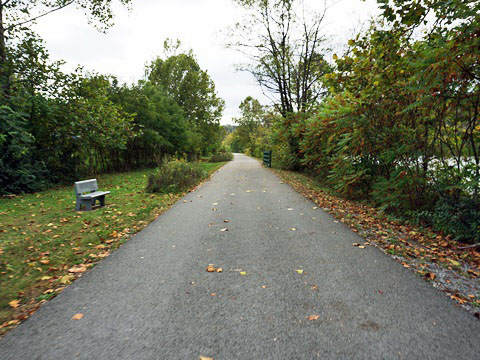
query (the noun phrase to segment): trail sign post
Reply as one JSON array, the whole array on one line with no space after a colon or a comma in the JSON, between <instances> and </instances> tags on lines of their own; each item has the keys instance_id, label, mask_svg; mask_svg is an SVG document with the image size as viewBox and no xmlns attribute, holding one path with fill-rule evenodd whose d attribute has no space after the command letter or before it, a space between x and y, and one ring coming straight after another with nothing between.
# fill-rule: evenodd
<instances>
[{"instance_id":1,"label":"trail sign post","mask_svg":"<svg viewBox=\"0 0 480 360\"><path fill-rule=\"evenodd\" d=\"M264 165L268 166L270 169L272 165L272 152L271 150L269 151L264 151L263 154L263 161Z\"/></svg>"}]
</instances>

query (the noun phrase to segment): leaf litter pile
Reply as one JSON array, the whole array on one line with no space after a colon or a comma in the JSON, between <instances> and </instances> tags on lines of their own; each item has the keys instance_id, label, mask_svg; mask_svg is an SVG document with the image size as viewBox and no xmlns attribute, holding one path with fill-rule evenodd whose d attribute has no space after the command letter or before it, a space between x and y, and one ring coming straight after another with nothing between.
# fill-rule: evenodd
<instances>
[{"instance_id":1,"label":"leaf litter pile","mask_svg":"<svg viewBox=\"0 0 480 360\"><path fill-rule=\"evenodd\" d=\"M291 185L295 190L313 201L322 209L332 215L367 240L364 244L354 243L353 246L363 249L367 245L375 246L391 256L406 268L410 269L447 295L468 311L480 319L480 253L478 247L469 247L430 229L421 228L400 223L389 219L377 209L367 205L333 196L327 193L309 177L297 173L275 169L274 171L287 183Z\"/></svg>"}]
</instances>

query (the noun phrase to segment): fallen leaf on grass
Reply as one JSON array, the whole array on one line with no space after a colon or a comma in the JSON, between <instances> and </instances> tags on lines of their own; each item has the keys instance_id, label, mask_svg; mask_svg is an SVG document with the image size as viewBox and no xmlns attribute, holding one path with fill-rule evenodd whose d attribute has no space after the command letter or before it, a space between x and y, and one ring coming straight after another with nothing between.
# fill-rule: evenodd
<instances>
[{"instance_id":1,"label":"fallen leaf on grass","mask_svg":"<svg viewBox=\"0 0 480 360\"><path fill-rule=\"evenodd\" d=\"M75 314L72 318L72 320L79 320L83 318L84 316L84 314L78 313L79 314Z\"/></svg>"},{"instance_id":2,"label":"fallen leaf on grass","mask_svg":"<svg viewBox=\"0 0 480 360\"><path fill-rule=\"evenodd\" d=\"M86 271L87 269L87 267L83 264L79 265L77 265L67 270L70 272L73 273L81 273Z\"/></svg>"},{"instance_id":3,"label":"fallen leaf on grass","mask_svg":"<svg viewBox=\"0 0 480 360\"><path fill-rule=\"evenodd\" d=\"M451 295L450 298L457 301L462 305L467 301L463 299L456 295Z\"/></svg>"},{"instance_id":4,"label":"fallen leaf on grass","mask_svg":"<svg viewBox=\"0 0 480 360\"><path fill-rule=\"evenodd\" d=\"M74 278L74 276L70 274L64 276L59 279L60 283L65 284L69 284Z\"/></svg>"},{"instance_id":5,"label":"fallen leaf on grass","mask_svg":"<svg viewBox=\"0 0 480 360\"><path fill-rule=\"evenodd\" d=\"M12 300L14 301L10 301L9 304L12 308L18 308L20 306L19 302L20 304L20 300Z\"/></svg>"},{"instance_id":6,"label":"fallen leaf on grass","mask_svg":"<svg viewBox=\"0 0 480 360\"><path fill-rule=\"evenodd\" d=\"M427 280L434 280L436 276L434 273L428 272L426 273L424 274L426 275L424 275Z\"/></svg>"},{"instance_id":7,"label":"fallen leaf on grass","mask_svg":"<svg viewBox=\"0 0 480 360\"><path fill-rule=\"evenodd\" d=\"M318 320L320 317L320 315L311 315L306 318L311 321L316 320Z\"/></svg>"},{"instance_id":8,"label":"fallen leaf on grass","mask_svg":"<svg viewBox=\"0 0 480 360\"><path fill-rule=\"evenodd\" d=\"M452 259L448 259L451 264L455 266L460 266L461 264L461 263L457 261Z\"/></svg>"},{"instance_id":9,"label":"fallen leaf on grass","mask_svg":"<svg viewBox=\"0 0 480 360\"><path fill-rule=\"evenodd\" d=\"M43 281L52 279L52 277L50 276L44 276L39 279L39 280Z\"/></svg>"}]
</instances>

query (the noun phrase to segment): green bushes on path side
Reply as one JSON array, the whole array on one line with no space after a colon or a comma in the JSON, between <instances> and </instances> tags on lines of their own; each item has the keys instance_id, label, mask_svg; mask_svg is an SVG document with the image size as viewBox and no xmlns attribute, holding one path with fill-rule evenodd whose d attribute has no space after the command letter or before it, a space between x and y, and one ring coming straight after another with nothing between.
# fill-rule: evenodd
<instances>
[{"instance_id":1,"label":"green bushes on path side","mask_svg":"<svg viewBox=\"0 0 480 360\"><path fill-rule=\"evenodd\" d=\"M229 161L233 160L233 154L229 152L219 152L219 153L212 155L212 156L209 160L210 163L214 163L221 162Z\"/></svg>"}]
</instances>

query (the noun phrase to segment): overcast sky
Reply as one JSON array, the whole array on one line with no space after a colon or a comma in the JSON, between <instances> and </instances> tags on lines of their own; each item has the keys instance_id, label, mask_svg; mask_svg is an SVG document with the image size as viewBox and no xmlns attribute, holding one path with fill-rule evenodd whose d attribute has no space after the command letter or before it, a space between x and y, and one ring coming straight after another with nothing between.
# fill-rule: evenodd
<instances>
[{"instance_id":1,"label":"overcast sky","mask_svg":"<svg viewBox=\"0 0 480 360\"><path fill-rule=\"evenodd\" d=\"M265 104L269 103L249 74L235 71L235 64L245 60L239 53L224 48L225 38L223 31L241 18L242 10L233 4L233 0L134 0L130 11L116 5L115 25L104 34L89 25L83 13L74 7L67 8L39 20L34 28L46 42L46 46L54 60L61 59L67 61L67 71L80 65L89 70L116 75L121 81L132 83L142 78L145 64L163 53L163 43L166 38L178 39L182 41L183 48L192 49L197 57L201 68L207 70L215 82L218 94L227 102L222 124L231 124L231 118L238 115L238 105L248 95L256 97ZM331 37L331 46L337 49L342 47L357 29L370 18L378 14L375 0L326 0L330 5L325 22L324 32ZM320 0L306 0L307 5L314 9L320 10L324 3Z\"/></svg>"}]
</instances>

